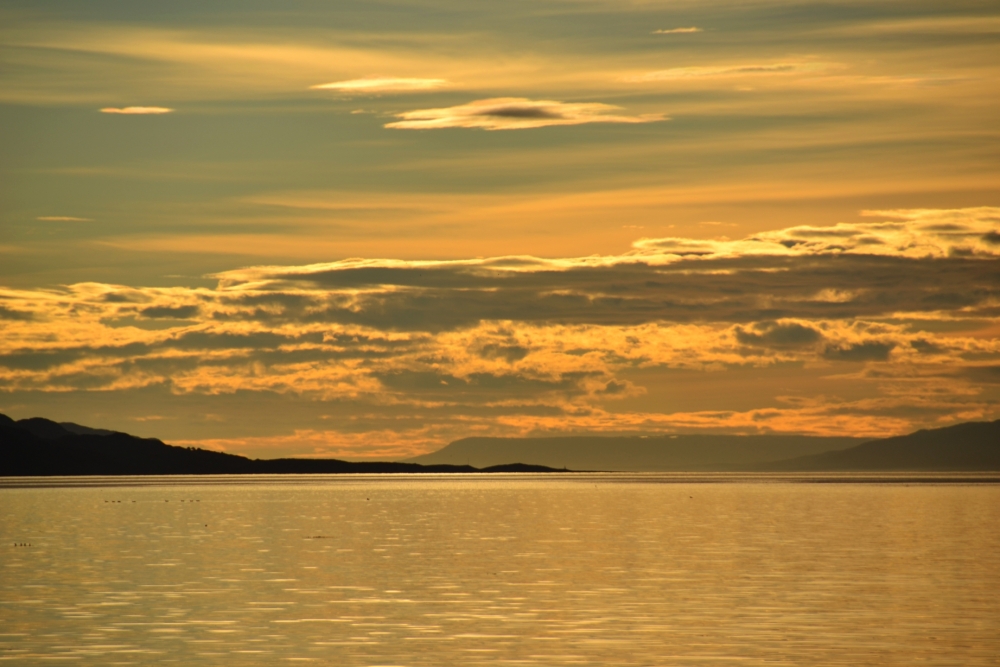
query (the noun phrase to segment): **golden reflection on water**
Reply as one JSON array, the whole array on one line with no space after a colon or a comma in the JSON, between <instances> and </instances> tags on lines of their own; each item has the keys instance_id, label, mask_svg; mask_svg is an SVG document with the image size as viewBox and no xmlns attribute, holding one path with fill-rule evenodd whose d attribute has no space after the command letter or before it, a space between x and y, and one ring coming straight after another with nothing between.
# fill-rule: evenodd
<instances>
[{"instance_id":1,"label":"golden reflection on water","mask_svg":"<svg viewBox=\"0 0 1000 667\"><path fill-rule=\"evenodd\" d=\"M341 665L663 665L996 664L1000 649L1000 486L993 484L810 484L783 482L657 483L657 477L594 475L586 477L483 476L336 478L291 484L189 484L1 489L0 494L0 659L26 665L52 658L99 665L159 663L257 665L300 660Z\"/></svg>"}]
</instances>

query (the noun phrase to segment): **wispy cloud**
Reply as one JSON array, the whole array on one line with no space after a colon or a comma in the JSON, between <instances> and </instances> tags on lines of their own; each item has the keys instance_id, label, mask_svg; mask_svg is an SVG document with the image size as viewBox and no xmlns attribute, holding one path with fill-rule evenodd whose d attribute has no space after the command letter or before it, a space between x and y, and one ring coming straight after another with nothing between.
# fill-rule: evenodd
<instances>
[{"instance_id":1,"label":"wispy cloud","mask_svg":"<svg viewBox=\"0 0 1000 667\"><path fill-rule=\"evenodd\" d=\"M701 66L676 68L654 71L639 75L625 78L624 80L634 82L647 82L707 78L740 77L746 76L791 74L799 72L814 71L821 69L825 66L817 63L783 62L779 63L735 65L731 66Z\"/></svg>"},{"instance_id":2,"label":"wispy cloud","mask_svg":"<svg viewBox=\"0 0 1000 667\"><path fill-rule=\"evenodd\" d=\"M100 109L101 113L111 114L134 115L156 115L170 113L176 110L171 108L150 106L130 106L120 108L108 107Z\"/></svg>"},{"instance_id":3,"label":"wispy cloud","mask_svg":"<svg viewBox=\"0 0 1000 667\"><path fill-rule=\"evenodd\" d=\"M652 32L652 34L674 34L697 33L702 32L704 29L697 27L677 27L679 28L665 29L659 29Z\"/></svg>"},{"instance_id":4,"label":"wispy cloud","mask_svg":"<svg viewBox=\"0 0 1000 667\"><path fill-rule=\"evenodd\" d=\"M987 35L1000 33L1000 17L987 15L973 16L932 16L901 19L851 23L831 28L822 28L815 32L822 34L855 35L904 34L927 35Z\"/></svg>"},{"instance_id":5,"label":"wispy cloud","mask_svg":"<svg viewBox=\"0 0 1000 667\"><path fill-rule=\"evenodd\" d=\"M295 92L332 84L331 92L354 95L445 89L453 82L474 82L476 86L496 90L563 90L581 80L593 81L592 69L610 67L605 54L563 55L546 50L529 54L518 39L512 42L477 32L459 31L442 40L439 33L420 31L396 32L390 41L380 29L371 32L355 29L333 32L314 27L288 33L189 25L186 29L89 22L53 22L44 20L24 25L21 38L7 43L4 86L0 86L0 99L105 106L108 100L156 100L164 106L229 99L252 100L302 98ZM61 79L67 71L74 72L73 86ZM358 77L357 73L383 73Z\"/></svg>"},{"instance_id":6,"label":"wispy cloud","mask_svg":"<svg viewBox=\"0 0 1000 667\"><path fill-rule=\"evenodd\" d=\"M451 107L409 111L396 114L401 120L385 124L386 128L405 129L476 128L490 130L530 129L549 126L576 125L591 123L644 123L666 120L663 114L649 114L637 116L624 116L611 113L621 107L598 103L567 103L549 100L533 100L525 98L490 98Z\"/></svg>"},{"instance_id":7,"label":"wispy cloud","mask_svg":"<svg viewBox=\"0 0 1000 667\"><path fill-rule=\"evenodd\" d=\"M341 81L310 86L310 89L319 90L333 90L346 93L367 93L374 94L390 92L415 92L438 89L449 85L446 79L428 78L368 77L364 78Z\"/></svg>"},{"instance_id":8,"label":"wispy cloud","mask_svg":"<svg viewBox=\"0 0 1000 667\"><path fill-rule=\"evenodd\" d=\"M93 220L90 218L67 216L39 216L35 219L40 221L61 222L88 222Z\"/></svg>"}]
</instances>

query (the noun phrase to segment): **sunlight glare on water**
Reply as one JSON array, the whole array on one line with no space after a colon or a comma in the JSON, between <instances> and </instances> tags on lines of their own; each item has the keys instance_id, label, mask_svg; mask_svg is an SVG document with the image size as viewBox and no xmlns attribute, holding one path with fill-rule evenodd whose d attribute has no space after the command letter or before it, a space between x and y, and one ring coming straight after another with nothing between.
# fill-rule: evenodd
<instances>
[{"instance_id":1,"label":"sunlight glare on water","mask_svg":"<svg viewBox=\"0 0 1000 667\"><path fill-rule=\"evenodd\" d=\"M319 479L193 480L97 480L82 487L0 488L0 661L31 664L48 659L70 659L77 664L269 665L292 660L342 665L914 665L996 665L1000 646L1000 486L994 484L760 483L738 479L712 484L679 482L666 476L344 476Z\"/></svg>"}]
</instances>

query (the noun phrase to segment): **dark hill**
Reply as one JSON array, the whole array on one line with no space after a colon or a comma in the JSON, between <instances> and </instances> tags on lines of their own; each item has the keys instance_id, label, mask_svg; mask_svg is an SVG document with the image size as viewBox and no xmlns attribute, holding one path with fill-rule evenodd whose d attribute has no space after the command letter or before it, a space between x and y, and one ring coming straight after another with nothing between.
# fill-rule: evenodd
<instances>
[{"instance_id":1,"label":"dark hill","mask_svg":"<svg viewBox=\"0 0 1000 667\"><path fill-rule=\"evenodd\" d=\"M1000 420L990 422L968 422L938 429L923 430L907 435L871 441L848 449L795 458L761 466L756 469L773 471L1000 471Z\"/></svg>"},{"instance_id":2,"label":"dark hill","mask_svg":"<svg viewBox=\"0 0 1000 667\"><path fill-rule=\"evenodd\" d=\"M170 446L156 439L139 438L127 434L58 423L40 418L15 421L0 413L0 476L147 475L190 474L365 473L518 472L550 472L552 468L516 464L479 469L468 466L440 465L421 465L413 463L378 462L350 462L333 459L287 459L259 460L208 450Z\"/></svg>"}]
</instances>

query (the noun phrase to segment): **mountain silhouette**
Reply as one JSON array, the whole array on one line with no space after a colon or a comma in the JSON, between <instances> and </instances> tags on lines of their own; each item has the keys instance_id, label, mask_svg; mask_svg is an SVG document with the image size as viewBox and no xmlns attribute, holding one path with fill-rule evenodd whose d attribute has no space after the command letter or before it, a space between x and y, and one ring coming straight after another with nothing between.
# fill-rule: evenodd
<instances>
[{"instance_id":1,"label":"mountain silhouette","mask_svg":"<svg viewBox=\"0 0 1000 667\"><path fill-rule=\"evenodd\" d=\"M567 467L576 470L590 470L636 472L698 472L747 470L756 465L856 446L866 439L843 437L824 437L793 435L697 435L625 436L574 436L535 438L508 438L474 437L458 440L437 451L407 460L412 463L487 466L513 460L525 461L558 468Z\"/></svg>"},{"instance_id":2,"label":"mountain silhouette","mask_svg":"<svg viewBox=\"0 0 1000 667\"><path fill-rule=\"evenodd\" d=\"M40 418L14 420L0 413L0 476L226 474L525 472L549 472L565 470L712 472L956 471L1000 471L1000 422L970 422L877 440L799 436L684 435L643 437L465 438L437 451L405 462L351 462L335 459L254 459L216 451L167 445L160 440Z\"/></svg>"},{"instance_id":3,"label":"mountain silhouette","mask_svg":"<svg viewBox=\"0 0 1000 667\"><path fill-rule=\"evenodd\" d=\"M151 438L140 438L124 433L90 428L70 423L58 423L41 417L16 421L0 413L0 476L145 475L193 474L354 473L382 473L521 472L552 472L553 468L517 463L481 468L469 466L438 465L392 462L351 462L334 459L297 459L293 458L262 460L203 449L172 446Z\"/></svg>"},{"instance_id":4,"label":"mountain silhouette","mask_svg":"<svg viewBox=\"0 0 1000 667\"><path fill-rule=\"evenodd\" d=\"M851 448L781 461L758 467L757 470L778 471L970 471L1000 471L1000 419L992 422L968 422L938 429L922 430L906 435L870 441Z\"/></svg>"}]
</instances>

